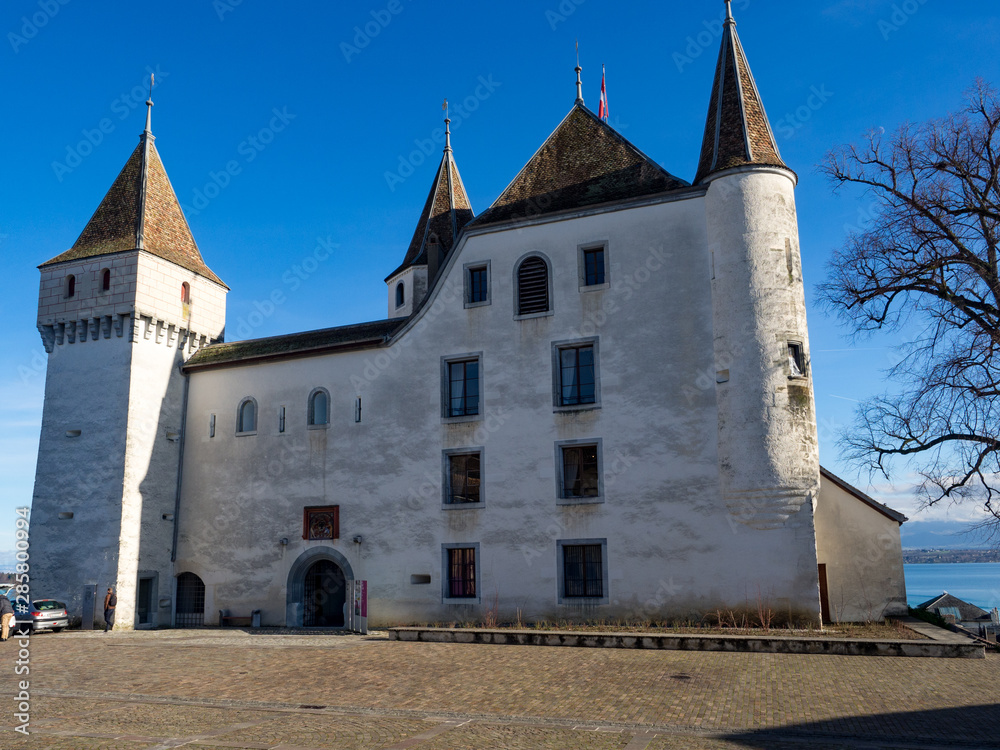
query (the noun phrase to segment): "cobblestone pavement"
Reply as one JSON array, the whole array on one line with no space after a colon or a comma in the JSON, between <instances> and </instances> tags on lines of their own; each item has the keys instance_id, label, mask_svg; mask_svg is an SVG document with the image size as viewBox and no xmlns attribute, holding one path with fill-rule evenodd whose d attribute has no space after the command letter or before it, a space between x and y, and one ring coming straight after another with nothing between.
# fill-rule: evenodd
<instances>
[{"instance_id":1,"label":"cobblestone pavement","mask_svg":"<svg viewBox=\"0 0 1000 750\"><path fill-rule=\"evenodd\" d=\"M15 675L19 644L14 638L0 646L0 748L74 750L177 747L287 750L405 748L431 750L570 748L584 750L678 750L886 748L1000 748L1000 654L978 660L717 653L414 643L389 641L379 634L364 636L205 629L106 634L73 632L34 635L28 644L30 675ZM18 733L18 680L29 680L30 736Z\"/></svg>"}]
</instances>

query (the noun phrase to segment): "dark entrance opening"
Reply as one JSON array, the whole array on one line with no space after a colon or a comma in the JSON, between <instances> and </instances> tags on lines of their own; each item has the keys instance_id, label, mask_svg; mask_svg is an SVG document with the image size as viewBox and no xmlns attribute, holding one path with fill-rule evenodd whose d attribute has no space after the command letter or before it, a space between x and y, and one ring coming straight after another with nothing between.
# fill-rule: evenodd
<instances>
[{"instance_id":1,"label":"dark entrance opening","mask_svg":"<svg viewBox=\"0 0 1000 750\"><path fill-rule=\"evenodd\" d=\"M140 578L138 582L137 609L138 624L143 625L147 625L151 623L151 618L153 607L153 578Z\"/></svg>"},{"instance_id":2,"label":"dark entrance opening","mask_svg":"<svg viewBox=\"0 0 1000 750\"><path fill-rule=\"evenodd\" d=\"M177 628L204 626L205 594L205 587L203 581L195 574L186 572L177 577L177 600L175 624Z\"/></svg>"},{"instance_id":3,"label":"dark entrance opening","mask_svg":"<svg viewBox=\"0 0 1000 750\"><path fill-rule=\"evenodd\" d=\"M304 627L344 627L344 607L346 600L345 576L341 568L330 560L319 560L310 567L306 573L304 583L304 602L303 623Z\"/></svg>"}]
</instances>

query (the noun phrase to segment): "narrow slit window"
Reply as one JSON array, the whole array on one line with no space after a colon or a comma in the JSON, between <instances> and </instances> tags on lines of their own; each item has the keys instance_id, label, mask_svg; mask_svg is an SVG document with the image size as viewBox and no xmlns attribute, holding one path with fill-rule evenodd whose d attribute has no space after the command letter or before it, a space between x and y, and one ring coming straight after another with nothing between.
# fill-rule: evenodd
<instances>
[{"instance_id":1,"label":"narrow slit window","mask_svg":"<svg viewBox=\"0 0 1000 750\"><path fill-rule=\"evenodd\" d=\"M788 342L788 359L790 374L791 377L804 377L806 373L806 368L805 364L802 344L797 342Z\"/></svg>"},{"instance_id":2,"label":"narrow slit window","mask_svg":"<svg viewBox=\"0 0 1000 750\"><path fill-rule=\"evenodd\" d=\"M186 282L181 285L181 300L183 305L189 305L191 300L190 297L190 285Z\"/></svg>"},{"instance_id":3,"label":"narrow slit window","mask_svg":"<svg viewBox=\"0 0 1000 750\"><path fill-rule=\"evenodd\" d=\"M405 287L404 283L400 282L396 287L395 296L395 305L397 308L402 307L405 303Z\"/></svg>"},{"instance_id":4,"label":"narrow slit window","mask_svg":"<svg viewBox=\"0 0 1000 750\"><path fill-rule=\"evenodd\" d=\"M75 296L76 290L76 280L74 275L69 275L66 280L66 297L71 298Z\"/></svg>"},{"instance_id":5,"label":"narrow slit window","mask_svg":"<svg viewBox=\"0 0 1000 750\"><path fill-rule=\"evenodd\" d=\"M101 286L102 292L107 292L110 290L111 282L111 273L109 269L105 269L102 274L102 281Z\"/></svg>"}]
</instances>

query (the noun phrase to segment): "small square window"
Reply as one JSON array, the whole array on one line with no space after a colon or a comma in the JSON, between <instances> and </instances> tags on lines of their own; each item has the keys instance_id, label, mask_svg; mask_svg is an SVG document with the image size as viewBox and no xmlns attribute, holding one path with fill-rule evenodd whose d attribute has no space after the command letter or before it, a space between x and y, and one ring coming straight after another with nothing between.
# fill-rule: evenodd
<instances>
[{"instance_id":1,"label":"small square window","mask_svg":"<svg viewBox=\"0 0 1000 750\"><path fill-rule=\"evenodd\" d=\"M788 344L788 355L789 373L790 377L806 377L806 367L804 358L803 347L801 343L789 341Z\"/></svg>"},{"instance_id":2,"label":"small square window","mask_svg":"<svg viewBox=\"0 0 1000 750\"><path fill-rule=\"evenodd\" d=\"M603 246L598 247L583 249L584 273L584 286L590 286L602 285L606 283L605 261L605 250Z\"/></svg>"},{"instance_id":3,"label":"small square window","mask_svg":"<svg viewBox=\"0 0 1000 750\"><path fill-rule=\"evenodd\" d=\"M599 452L597 443L584 445L565 445L561 447L562 459L562 468L561 497L565 499L577 499L596 498L600 496L600 483Z\"/></svg>"},{"instance_id":4,"label":"small square window","mask_svg":"<svg viewBox=\"0 0 1000 750\"><path fill-rule=\"evenodd\" d=\"M303 511L303 540L332 540L340 538L339 519L339 506L326 506L324 507L306 507Z\"/></svg>"},{"instance_id":5,"label":"small square window","mask_svg":"<svg viewBox=\"0 0 1000 750\"><path fill-rule=\"evenodd\" d=\"M455 545L447 545L444 550L445 564L446 569L444 579L445 586L444 599L478 599L477 567L476 562L478 545L467 546Z\"/></svg>"},{"instance_id":6,"label":"small square window","mask_svg":"<svg viewBox=\"0 0 1000 750\"><path fill-rule=\"evenodd\" d=\"M477 504L482 502L481 481L481 473L482 457L480 451L464 453L451 453L446 455L446 464L447 470L445 504L450 505L458 505Z\"/></svg>"}]
</instances>

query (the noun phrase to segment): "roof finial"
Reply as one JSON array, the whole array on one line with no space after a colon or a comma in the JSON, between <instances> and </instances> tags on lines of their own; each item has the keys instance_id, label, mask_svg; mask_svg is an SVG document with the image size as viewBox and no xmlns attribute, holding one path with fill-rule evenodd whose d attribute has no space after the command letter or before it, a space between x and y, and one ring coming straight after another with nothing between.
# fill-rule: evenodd
<instances>
[{"instance_id":1,"label":"roof finial","mask_svg":"<svg viewBox=\"0 0 1000 750\"><path fill-rule=\"evenodd\" d=\"M725 22L727 25L731 24L735 26L736 23L734 18L732 12L731 4L732 0L724 0L726 8L726 18Z\"/></svg>"},{"instance_id":2,"label":"roof finial","mask_svg":"<svg viewBox=\"0 0 1000 750\"><path fill-rule=\"evenodd\" d=\"M151 73L150 86L150 90L149 97L146 102L147 108L147 114L144 134L151 134L151 110L153 106L152 93L154 86L155 75Z\"/></svg>"},{"instance_id":3,"label":"roof finial","mask_svg":"<svg viewBox=\"0 0 1000 750\"><path fill-rule=\"evenodd\" d=\"M582 69L579 62L579 43L577 39L576 44L576 54L577 64L575 70L577 77L576 83L577 91L576 104L584 105L584 101L582 93L582 82L581 75Z\"/></svg>"},{"instance_id":4,"label":"roof finial","mask_svg":"<svg viewBox=\"0 0 1000 750\"><path fill-rule=\"evenodd\" d=\"M442 108L445 113L445 144L444 153L451 153L452 151L450 140L450 123L448 99L444 99Z\"/></svg>"}]
</instances>

